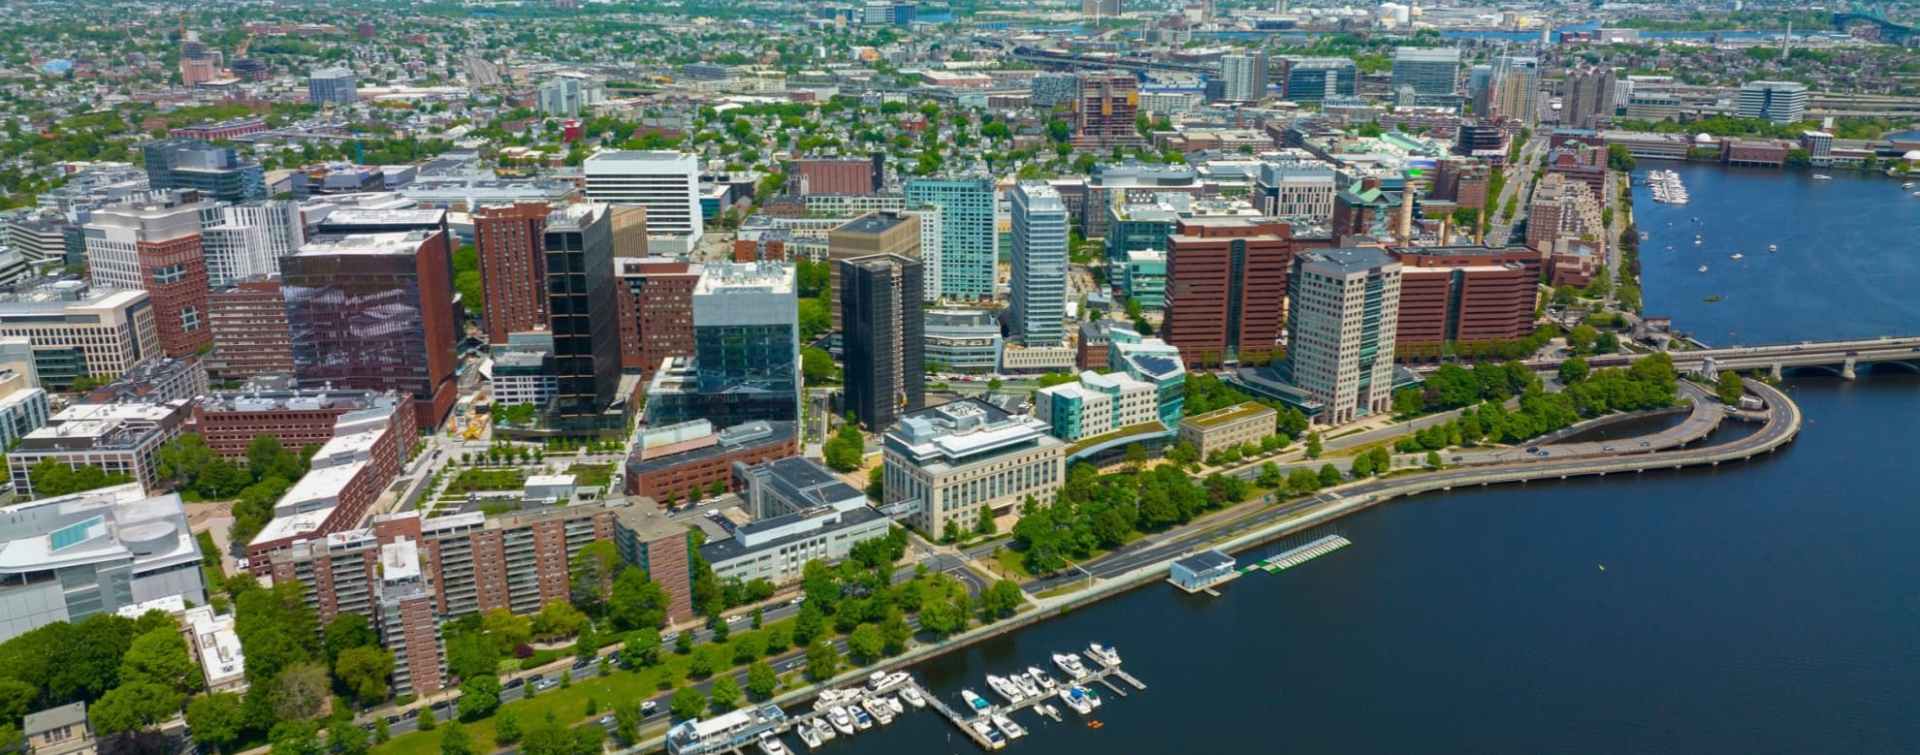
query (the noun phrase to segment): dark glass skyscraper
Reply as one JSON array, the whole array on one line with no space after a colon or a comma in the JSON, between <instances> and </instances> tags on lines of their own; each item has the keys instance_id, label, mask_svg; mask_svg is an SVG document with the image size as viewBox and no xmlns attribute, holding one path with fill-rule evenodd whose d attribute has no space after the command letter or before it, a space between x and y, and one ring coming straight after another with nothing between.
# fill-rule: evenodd
<instances>
[{"instance_id":1,"label":"dark glass skyscraper","mask_svg":"<svg viewBox=\"0 0 1920 755\"><path fill-rule=\"evenodd\" d=\"M839 261L846 385L846 404L862 424L875 431L884 430L900 414L924 407L924 321L922 307L923 269L919 259L889 254Z\"/></svg>"},{"instance_id":2,"label":"dark glass skyscraper","mask_svg":"<svg viewBox=\"0 0 1920 755\"><path fill-rule=\"evenodd\" d=\"M544 235L545 280L547 289L547 322L554 339L555 397L549 421L552 428L565 431L620 430L625 426L621 416L606 417L606 412L613 403L620 373L620 350L612 260L612 228L607 204L574 204L557 209L547 217Z\"/></svg>"},{"instance_id":3,"label":"dark glass skyscraper","mask_svg":"<svg viewBox=\"0 0 1920 755\"><path fill-rule=\"evenodd\" d=\"M257 163L242 161L234 149L192 139L166 139L150 143L142 147L151 190L194 189L213 199L230 202L266 199L266 189L263 168Z\"/></svg>"}]
</instances>

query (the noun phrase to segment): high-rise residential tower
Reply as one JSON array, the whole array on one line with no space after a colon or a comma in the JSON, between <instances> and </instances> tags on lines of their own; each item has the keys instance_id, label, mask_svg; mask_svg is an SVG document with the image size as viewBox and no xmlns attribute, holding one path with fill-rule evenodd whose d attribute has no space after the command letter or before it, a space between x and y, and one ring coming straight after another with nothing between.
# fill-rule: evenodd
<instances>
[{"instance_id":1,"label":"high-rise residential tower","mask_svg":"<svg viewBox=\"0 0 1920 755\"><path fill-rule=\"evenodd\" d=\"M876 432L889 426L900 414L924 407L924 334L922 266L917 258L895 254L878 254L834 263L840 270L840 299L845 369L846 402L861 423Z\"/></svg>"},{"instance_id":2,"label":"high-rise residential tower","mask_svg":"<svg viewBox=\"0 0 1920 755\"><path fill-rule=\"evenodd\" d=\"M546 291L544 237L549 208L543 201L479 207L471 215L480 272L484 289L484 317L489 343L505 344L509 334L544 327L546 323Z\"/></svg>"},{"instance_id":3,"label":"high-rise residential tower","mask_svg":"<svg viewBox=\"0 0 1920 755\"><path fill-rule=\"evenodd\" d=\"M1057 191L1045 182L1024 182L1012 190L1012 289L1009 314L1013 332L1025 346L1058 346L1064 344L1067 288L1068 212Z\"/></svg>"},{"instance_id":4,"label":"high-rise residential tower","mask_svg":"<svg viewBox=\"0 0 1920 755\"><path fill-rule=\"evenodd\" d=\"M914 178L905 183L905 194L908 205L932 205L940 210L940 253L933 287L940 299L989 300L994 297L999 236L996 227L996 197L993 182L985 178Z\"/></svg>"}]
</instances>

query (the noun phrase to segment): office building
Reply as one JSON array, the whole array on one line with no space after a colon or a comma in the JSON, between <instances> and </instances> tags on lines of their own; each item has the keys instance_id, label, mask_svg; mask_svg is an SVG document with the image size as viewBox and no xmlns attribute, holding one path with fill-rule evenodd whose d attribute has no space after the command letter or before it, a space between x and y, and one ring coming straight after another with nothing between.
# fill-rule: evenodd
<instances>
[{"instance_id":1,"label":"office building","mask_svg":"<svg viewBox=\"0 0 1920 755\"><path fill-rule=\"evenodd\" d=\"M351 69L343 66L337 66L312 70L308 79L308 102L317 106L349 106L357 102L355 77Z\"/></svg>"},{"instance_id":2,"label":"office building","mask_svg":"<svg viewBox=\"0 0 1920 755\"><path fill-rule=\"evenodd\" d=\"M1072 103L1078 95L1079 87L1079 78L1073 73L1039 72L1030 81L1030 101L1037 109L1050 110L1057 105Z\"/></svg>"},{"instance_id":3,"label":"office building","mask_svg":"<svg viewBox=\"0 0 1920 755\"><path fill-rule=\"evenodd\" d=\"M1562 104L1562 125L1582 129L1599 129L1610 123L1615 111L1616 89L1616 79L1611 67L1580 67L1567 73Z\"/></svg>"},{"instance_id":4,"label":"office building","mask_svg":"<svg viewBox=\"0 0 1920 755\"><path fill-rule=\"evenodd\" d=\"M1051 434L1049 424L1036 417L1011 415L990 403L975 399L964 399L908 414L884 434L883 503L906 510L905 521L928 537L974 530L983 516L999 520L1017 517L1020 504L1028 497L1048 503L1065 479L1066 444Z\"/></svg>"},{"instance_id":5,"label":"office building","mask_svg":"<svg viewBox=\"0 0 1920 755\"><path fill-rule=\"evenodd\" d=\"M897 415L924 407L925 374L922 264L915 258L885 253L835 262L840 274L844 367L844 403L861 424L877 432L892 424Z\"/></svg>"},{"instance_id":6,"label":"office building","mask_svg":"<svg viewBox=\"0 0 1920 755\"><path fill-rule=\"evenodd\" d=\"M193 405L190 431L200 434L211 452L231 460L245 460L249 444L257 437L267 435L278 438L283 448L296 452L310 446L322 446L333 438L342 415L370 410L391 409L411 399L400 394L347 389L308 389L275 386L270 380L238 390L209 393Z\"/></svg>"},{"instance_id":7,"label":"office building","mask_svg":"<svg viewBox=\"0 0 1920 755\"><path fill-rule=\"evenodd\" d=\"M623 370L637 371L648 381L666 358L691 357L694 351L692 297L703 271L702 266L665 258L643 257L616 257L617 286L621 363Z\"/></svg>"},{"instance_id":8,"label":"office building","mask_svg":"<svg viewBox=\"0 0 1920 755\"><path fill-rule=\"evenodd\" d=\"M505 344L495 344L491 349L493 369L488 383L494 404L500 407L525 405L536 408L541 413L547 412L558 391L554 336L549 330L541 329L510 334ZM496 432L505 425L496 415ZM537 415L533 422L537 426L542 422Z\"/></svg>"},{"instance_id":9,"label":"office building","mask_svg":"<svg viewBox=\"0 0 1920 755\"><path fill-rule=\"evenodd\" d=\"M1308 224L1321 224L1331 220L1336 191L1334 171L1330 165L1292 162L1263 161L1260 165L1255 181L1255 198L1262 214L1272 217L1303 220Z\"/></svg>"},{"instance_id":10,"label":"office building","mask_svg":"<svg viewBox=\"0 0 1920 755\"><path fill-rule=\"evenodd\" d=\"M1096 18L1114 18L1122 13L1122 0L1082 0L1081 7L1081 15Z\"/></svg>"},{"instance_id":11,"label":"office building","mask_svg":"<svg viewBox=\"0 0 1920 755\"><path fill-rule=\"evenodd\" d=\"M164 353L177 358L197 354L211 345L211 332L206 323L208 304L208 275L200 235L201 205L187 194L166 196L154 202L120 205L94 211L85 227L89 277L96 287L146 291L150 297Z\"/></svg>"},{"instance_id":12,"label":"office building","mask_svg":"<svg viewBox=\"0 0 1920 755\"><path fill-rule=\"evenodd\" d=\"M1235 102L1258 102L1266 97L1269 79L1267 58L1266 53L1257 51L1249 54L1235 54L1222 56L1220 74L1224 87L1224 100Z\"/></svg>"},{"instance_id":13,"label":"office building","mask_svg":"<svg viewBox=\"0 0 1920 755\"><path fill-rule=\"evenodd\" d=\"M963 372L992 372L998 367L1002 341L1000 327L993 311L973 309L930 309L924 313L924 360L938 371Z\"/></svg>"},{"instance_id":14,"label":"office building","mask_svg":"<svg viewBox=\"0 0 1920 755\"><path fill-rule=\"evenodd\" d=\"M544 239L549 207L540 201L480 207L471 213L475 246L484 290L484 319L489 343L504 344L509 334L545 327L547 323L547 290Z\"/></svg>"},{"instance_id":15,"label":"office building","mask_svg":"<svg viewBox=\"0 0 1920 755\"><path fill-rule=\"evenodd\" d=\"M1394 257L1402 264L1395 349L1399 358L1438 357L1446 344L1496 342L1523 339L1533 333L1541 255L1532 250L1517 246L1501 250L1478 247L1433 247L1395 250Z\"/></svg>"},{"instance_id":16,"label":"office building","mask_svg":"<svg viewBox=\"0 0 1920 755\"><path fill-rule=\"evenodd\" d=\"M648 256L647 212L645 207L640 205L613 205L610 210L613 236L613 249L615 258L635 258Z\"/></svg>"},{"instance_id":17,"label":"office building","mask_svg":"<svg viewBox=\"0 0 1920 755\"><path fill-rule=\"evenodd\" d=\"M320 237L283 262L283 286L295 374L302 385L406 392L419 403L412 414L422 429L436 428L450 412L456 397L453 312L448 233L415 230Z\"/></svg>"},{"instance_id":18,"label":"office building","mask_svg":"<svg viewBox=\"0 0 1920 755\"><path fill-rule=\"evenodd\" d=\"M1281 57L1283 98L1295 102L1321 102L1330 97L1355 96L1357 84L1357 67L1352 59L1319 57Z\"/></svg>"},{"instance_id":19,"label":"office building","mask_svg":"<svg viewBox=\"0 0 1920 755\"><path fill-rule=\"evenodd\" d=\"M1296 256L1288 283L1287 353L1280 372L1291 385L1324 407L1320 421L1333 426L1379 413L1391 411L1395 346L1400 298L1401 264L1379 249L1341 248L1307 252Z\"/></svg>"},{"instance_id":20,"label":"office building","mask_svg":"<svg viewBox=\"0 0 1920 755\"><path fill-rule=\"evenodd\" d=\"M246 546L249 567L257 575L271 574L270 556L296 544L357 528L402 470L417 436L414 414L419 405L405 395L396 397L384 396L369 403L365 408L344 412L336 417L331 437L321 444L309 462L309 471L291 486L274 505L273 517Z\"/></svg>"},{"instance_id":21,"label":"office building","mask_svg":"<svg viewBox=\"0 0 1920 755\"><path fill-rule=\"evenodd\" d=\"M1077 381L1040 389L1035 394L1034 415L1049 424L1053 435L1064 441L1076 441L1143 424L1159 422L1157 390L1153 384L1139 380L1123 372L1104 374L1087 371L1081 373Z\"/></svg>"},{"instance_id":22,"label":"office building","mask_svg":"<svg viewBox=\"0 0 1920 755\"><path fill-rule=\"evenodd\" d=\"M884 513L865 505L863 494L855 504L839 507L827 505L758 520L734 528L731 537L707 542L700 547L699 553L720 580L765 580L777 586L797 582L808 562L817 560L827 564L835 564L847 558L857 544L886 537L892 528L892 522ZM838 488L858 494L858 490L831 478Z\"/></svg>"},{"instance_id":23,"label":"office building","mask_svg":"<svg viewBox=\"0 0 1920 755\"><path fill-rule=\"evenodd\" d=\"M612 233L607 204L580 204L557 207L545 220L543 249L547 329L553 336L556 391L547 424L551 429L568 433L622 432L626 423L621 411L613 411L621 368L617 290L613 274Z\"/></svg>"},{"instance_id":24,"label":"office building","mask_svg":"<svg viewBox=\"0 0 1920 755\"><path fill-rule=\"evenodd\" d=\"M142 148L149 187L153 191L192 189L198 191L204 198L235 203L267 199L263 167L257 163L243 161L235 149L190 139L164 139L145 144Z\"/></svg>"},{"instance_id":25,"label":"office building","mask_svg":"<svg viewBox=\"0 0 1920 755\"><path fill-rule=\"evenodd\" d=\"M704 417L723 427L755 420L797 421L800 409L801 378L794 269L778 263L719 263L707 265L693 293L694 355L691 359L671 358L649 384L646 412L649 424L668 424Z\"/></svg>"},{"instance_id":26,"label":"office building","mask_svg":"<svg viewBox=\"0 0 1920 755\"><path fill-rule=\"evenodd\" d=\"M1181 353L1188 367L1216 367L1232 362L1259 364L1271 359L1279 344L1293 250L1291 229L1287 224L1252 218L1184 218L1168 242L1164 339Z\"/></svg>"},{"instance_id":27,"label":"office building","mask_svg":"<svg viewBox=\"0 0 1920 755\"><path fill-rule=\"evenodd\" d=\"M732 474L741 487L739 495L748 514L755 520L764 520L826 508L845 510L868 507L864 491L849 484L818 460L799 456L789 456L755 463L735 463L732 467Z\"/></svg>"},{"instance_id":28,"label":"office building","mask_svg":"<svg viewBox=\"0 0 1920 755\"><path fill-rule=\"evenodd\" d=\"M276 278L254 278L234 282L230 285L210 292L208 298L208 319L213 351L207 356L206 367L210 376L221 381L239 381L262 375L289 375L293 373L292 350L280 280Z\"/></svg>"},{"instance_id":29,"label":"office building","mask_svg":"<svg viewBox=\"0 0 1920 755\"><path fill-rule=\"evenodd\" d=\"M908 180L905 186L905 200L912 205L930 205L938 208L940 241L937 273L929 277L936 282L935 289L939 298L958 300L992 300L995 292L999 237L996 225L996 192L991 180L985 178L917 179Z\"/></svg>"},{"instance_id":30,"label":"office building","mask_svg":"<svg viewBox=\"0 0 1920 755\"><path fill-rule=\"evenodd\" d=\"M1184 385L1186 373L1179 349L1158 338L1144 337L1127 327L1113 325L1107 328L1106 361L1110 368L1155 386L1160 420L1164 427L1176 427L1184 413Z\"/></svg>"},{"instance_id":31,"label":"office building","mask_svg":"<svg viewBox=\"0 0 1920 755\"><path fill-rule=\"evenodd\" d=\"M1120 277L1121 286L1129 306L1135 302L1143 309L1158 310L1164 308L1167 273L1167 255L1164 251L1143 250L1129 252Z\"/></svg>"},{"instance_id":32,"label":"office building","mask_svg":"<svg viewBox=\"0 0 1920 755\"><path fill-rule=\"evenodd\" d=\"M1455 93L1459 74L1461 51L1456 48L1431 48L1397 47L1392 61L1391 90L1398 91L1403 87L1411 87L1416 94L1447 95Z\"/></svg>"},{"instance_id":33,"label":"office building","mask_svg":"<svg viewBox=\"0 0 1920 755\"><path fill-rule=\"evenodd\" d=\"M791 160L787 163L786 172L792 194L804 196L814 194L857 195L877 195L884 187L884 153L876 153L868 158L820 158Z\"/></svg>"},{"instance_id":34,"label":"office building","mask_svg":"<svg viewBox=\"0 0 1920 755\"><path fill-rule=\"evenodd\" d=\"M32 366L30 358L25 365L26 372L14 368L0 369L0 445L10 447L30 433L48 423L51 411L47 390L34 385L31 374Z\"/></svg>"},{"instance_id":35,"label":"office building","mask_svg":"<svg viewBox=\"0 0 1920 755\"><path fill-rule=\"evenodd\" d=\"M201 360L193 357L184 358L158 357L140 362L109 383L85 392L81 401L95 404L145 402L153 403L196 399L209 391L209 378Z\"/></svg>"},{"instance_id":36,"label":"office building","mask_svg":"<svg viewBox=\"0 0 1920 755\"><path fill-rule=\"evenodd\" d=\"M645 208L645 225L649 251L654 254L683 255L693 249L703 235L703 217L700 205L699 162L695 155L664 151L612 151L593 155L583 163L587 195L594 201L619 205L638 205Z\"/></svg>"},{"instance_id":37,"label":"office building","mask_svg":"<svg viewBox=\"0 0 1920 755\"><path fill-rule=\"evenodd\" d=\"M540 84L537 90L537 108L545 115L564 118L579 116L593 106L603 103L606 99L604 83L578 72L566 72L557 75Z\"/></svg>"},{"instance_id":38,"label":"office building","mask_svg":"<svg viewBox=\"0 0 1920 755\"><path fill-rule=\"evenodd\" d=\"M59 281L23 293L0 295L0 338L29 338L35 372L40 383L51 390L66 390L81 376L112 379L146 358L162 353L159 333L149 295L143 290L91 289L79 281Z\"/></svg>"},{"instance_id":39,"label":"office building","mask_svg":"<svg viewBox=\"0 0 1920 755\"><path fill-rule=\"evenodd\" d=\"M201 556L178 495L148 496L137 482L0 507L0 641L55 622L76 622L96 614L111 613L122 607L175 596L200 605L207 601L200 565Z\"/></svg>"},{"instance_id":40,"label":"office building","mask_svg":"<svg viewBox=\"0 0 1920 755\"><path fill-rule=\"evenodd\" d=\"M35 464L50 460L77 470L84 466L95 466L110 475L123 474L150 491L158 491L160 481L154 466L154 454L159 446L178 435L189 414L187 400L162 403L72 404L51 417L47 424L27 434L6 455L14 493L29 497L35 496L30 471Z\"/></svg>"},{"instance_id":41,"label":"office building","mask_svg":"<svg viewBox=\"0 0 1920 755\"><path fill-rule=\"evenodd\" d=\"M1805 84L1789 81L1753 81L1742 84L1739 92L1738 115L1745 118L1763 119L1776 124L1794 123L1805 119L1809 92Z\"/></svg>"},{"instance_id":42,"label":"office building","mask_svg":"<svg viewBox=\"0 0 1920 755\"><path fill-rule=\"evenodd\" d=\"M1535 57L1502 55L1496 58L1491 73L1487 114L1489 117L1502 118L1528 124L1538 121L1539 60Z\"/></svg>"},{"instance_id":43,"label":"office building","mask_svg":"<svg viewBox=\"0 0 1920 755\"><path fill-rule=\"evenodd\" d=\"M1599 204L1588 185L1562 174L1549 172L1537 182L1529 202L1526 241L1528 246L1538 251L1545 251L1559 239L1595 240L1604 232Z\"/></svg>"},{"instance_id":44,"label":"office building","mask_svg":"<svg viewBox=\"0 0 1920 755\"><path fill-rule=\"evenodd\" d=\"M279 260L297 251L304 240L304 227L298 205L290 201L264 201L239 204L203 205L200 230L209 286L218 289L236 281L263 276L277 277L280 273Z\"/></svg>"},{"instance_id":45,"label":"office building","mask_svg":"<svg viewBox=\"0 0 1920 755\"><path fill-rule=\"evenodd\" d=\"M1203 459L1217 452L1258 444L1265 438L1276 433L1277 411L1256 402L1245 402L1182 419L1178 427L1179 438L1193 445Z\"/></svg>"},{"instance_id":46,"label":"office building","mask_svg":"<svg viewBox=\"0 0 1920 755\"><path fill-rule=\"evenodd\" d=\"M1078 148L1104 151L1119 146L1140 146L1145 141L1137 132L1136 119L1139 102L1138 80L1133 74L1122 72L1088 72L1081 74L1079 91L1075 104L1073 144Z\"/></svg>"},{"instance_id":47,"label":"office building","mask_svg":"<svg viewBox=\"0 0 1920 755\"><path fill-rule=\"evenodd\" d=\"M1054 347L1065 342L1067 252L1069 217L1058 193L1046 183L1024 182L1012 189L1012 289L1009 312L1012 333L1027 347Z\"/></svg>"},{"instance_id":48,"label":"office building","mask_svg":"<svg viewBox=\"0 0 1920 755\"><path fill-rule=\"evenodd\" d=\"M1488 114L1491 100L1493 66L1489 64L1475 64L1470 68L1467 79L1465 100L1470 105L1472 114L1482 116Z\"/></svg>"},{"instance_id":49,"label":"office building","mask_svg":"<svg viewBox=\"0 0 1920 755\"><path fill-rule=\"evenodd\" d=\"M882 211L868 213L835 227L828 233L827 254L830 269L828 304L834 330L843 330L844 306L842 302L843 262L874 255L894 255L918 261L921 233L919 216L897 211Z\"/></svg>"},{"instance_id":50,"label":"office building","mask_svg":"<svg viewBox=\"0 0 1920 755\"><path fill-rule=\"evenodd\" d=\"M797 423L754 421L719 429L703 418L672 424L650 426L639 433L625 463L626 494L647 497L666 504L687 503L712 494L717 484L720 490L732 490L738 486L730 471L735 463L754 464L798 454Z\"/></svg>"}]
</instances>

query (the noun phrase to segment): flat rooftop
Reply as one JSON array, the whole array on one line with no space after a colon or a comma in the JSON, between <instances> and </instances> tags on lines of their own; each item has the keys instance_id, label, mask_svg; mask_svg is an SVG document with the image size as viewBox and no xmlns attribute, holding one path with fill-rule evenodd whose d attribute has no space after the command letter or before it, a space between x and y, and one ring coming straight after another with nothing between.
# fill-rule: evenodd
<instances>
[{"instance_id":1,"label":"flat rooftop","mask_svg":"<svg viewBox=\"0 0 1920 755\"><path fill-rule=\"evenodd\" d=\"M407 231L364 233L354 233L339 235L322 235L302 246L295 256L339 256L354 255L377 256L413 256L430 235L427 231Z\"/></svg>"}]
</instances>

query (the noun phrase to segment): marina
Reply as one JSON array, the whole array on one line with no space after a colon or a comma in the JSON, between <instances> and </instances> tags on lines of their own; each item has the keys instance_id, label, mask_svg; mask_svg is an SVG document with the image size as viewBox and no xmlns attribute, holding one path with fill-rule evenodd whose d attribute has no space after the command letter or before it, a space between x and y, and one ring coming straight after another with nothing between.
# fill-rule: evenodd
<instances>
[{"instance_id":1,"label":"marina","mask_svg":"<svg viewBox=\"0 0 1920 755\"><path fill-rule=\"evenodd\" d=\"M1690 200L1687 190L1677 172L1670 170L1653 170L1648 173L1647 179L1655 201L1668 204L1686 205Z\"/></svg>"}]
</instances>

